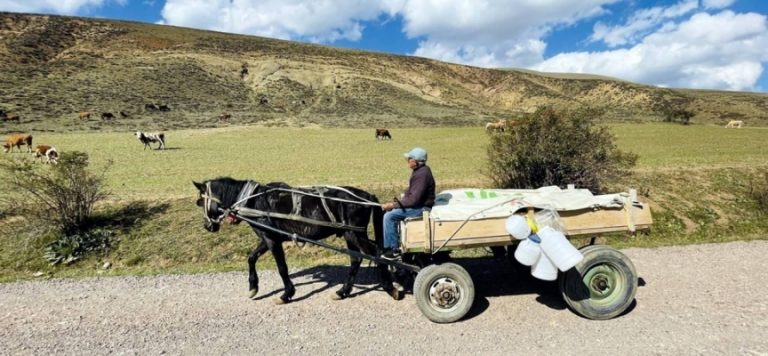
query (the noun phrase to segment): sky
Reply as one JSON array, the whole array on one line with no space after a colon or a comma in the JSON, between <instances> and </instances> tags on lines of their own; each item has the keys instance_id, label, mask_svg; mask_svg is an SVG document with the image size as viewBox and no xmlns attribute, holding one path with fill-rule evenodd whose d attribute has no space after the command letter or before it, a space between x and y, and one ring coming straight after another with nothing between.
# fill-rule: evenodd
<instances>
[{"instance_id":1,"label":"sky","mask_svg":"<svg viewBox=\"0 0 768 356\"><path fill-rule=\"evenodd\" d=\"M768 73L764 70L768 60L768 0L313 0L0 0L0 11L55 14L128 20L253 35L348 48L430 58L449 62L489 68L525 68L539 71L599 74L662 87L768 92Z\"/></svg>"}]
</instances>

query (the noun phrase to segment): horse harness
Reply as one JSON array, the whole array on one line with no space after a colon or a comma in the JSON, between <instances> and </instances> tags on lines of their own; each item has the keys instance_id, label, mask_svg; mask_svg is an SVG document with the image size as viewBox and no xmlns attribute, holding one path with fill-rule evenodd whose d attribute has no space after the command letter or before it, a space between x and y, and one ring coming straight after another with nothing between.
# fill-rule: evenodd
<instances>
[{"instance_id":1,"label":"horse harness","mask_svg":"<svg viewBox=\"0 0 768 356\"><path fill-rule=\"evenodd\" d=\"M256 194L252 193L259 187L258 183L249 180L243 187L238 195L236 202L228 208L216 207L222 214L215 218L208 217L208 213L211 209L213 202L221 204L220 200L214 196L211 191L210 182L206 183L206 193L201 195L204 199L204 219L210 223L219 223L225 216L232 215L236 217L257 218L273 218L297 221L313 225L329 227L346 230L365 232L367 227L349 225L343 222L338 222L327 204L327 200L370 206L380 206L380 204L363 198L344 188L332 186L324 186L304 187L316 190L313 193L294 189L280 188L273 188ZM243 206L248 200L275 191L291 193L293 205L292 212L288 214L275 212L270 212L257 209L249 208ZM330 221L308 218L300 215L302 200L306 196L319 198L323 208L328 216ZM325 193L332 189L341 190L360 200L358 201L325 196Z\"/></svg>"}]
</instances>

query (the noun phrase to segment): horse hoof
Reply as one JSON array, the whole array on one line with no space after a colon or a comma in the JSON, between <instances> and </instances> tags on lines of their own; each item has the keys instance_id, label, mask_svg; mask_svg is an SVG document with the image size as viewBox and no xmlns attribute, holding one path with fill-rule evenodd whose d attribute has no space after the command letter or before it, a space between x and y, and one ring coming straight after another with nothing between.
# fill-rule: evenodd
<instances>
[{"instance_id":1,"label":"horse hoof","mask_svg":"<svg viewBox=\"0 0 768 356\"><path fill-rule=\"evenodd\" d=\"M285 300L282 298L278 297L273 299L273 303L276 305L282 305L286 304L290 302L290 300Z\"/></svg>"},{"instance_id":2,"label":"horse hoof","mask_svg":"<svg viewBox=\"0 0 768 356\"><path fill-rule=\"evenodd\" d=\"M255 299L258 293L258 289L253 289L249 290L249 299Z\"/></svg>"},{"instance_id":3,"label":"horse hoof","mask_svg":"<svg viewBox=\"0 0 768 356\"><path fill-rule=\"evenodd\" d=\"M342 294L337 293L333 293L330 298L335 301L342 300L346 298L346 296Z\"/></svg>"}]
</instances>

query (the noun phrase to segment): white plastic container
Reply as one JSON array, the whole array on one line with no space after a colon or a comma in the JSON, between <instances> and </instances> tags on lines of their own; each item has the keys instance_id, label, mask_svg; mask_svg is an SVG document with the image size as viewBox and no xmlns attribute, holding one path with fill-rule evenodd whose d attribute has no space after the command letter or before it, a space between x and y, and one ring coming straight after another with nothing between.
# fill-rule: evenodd
<instances>
[{"instance_id":1,"label":"white plastic container","mask_svg":"<svg viewBox=\"0 0 768 356\"><path fill-rule=\"evenodd\" d=\"M536 278L541 280L552 281L556 280L558 276L558 272L557 268L547 256L545 253L541 253L537 261L532 267L531 274Z\"/></svg>"},{"instance_id":2,"label":"white plastic container","mask_svg":"<svg viewBox=\"0 0 768 356\"><path fill-rule=\"evenodd\" d=\"M514 254L517 261L524 265L528 266L532 266L538 259L541 254L541 250L539 244L540 239L536 234L532 234L526 239L520 242Z\"/></svg>"},{"instance_id":3,"label":"white plastic container","mask_svg":"<svg viewBox=\"0 0 768 356\"><path fill-rule=\"evenodd\" d=\"M515 238L519 240L523 240L527 238L531 233L531 229L527 222L525 217L520 215L510 215L506 220L505 226L508 233Z\"/></svg>"},{"instance_id":4,"label":"white plastic container","mask_svg":"<svg viewBox=\"0 0 768 356\"><path fill-rule=\"evenodd\" d=\"M555 265L559 270L564 272L570 269L583 260L583 256L570 242L561 232L549 227L543 227L538 233L541 240L540 247L542 251Z\"/></svg>"}]
</instances>

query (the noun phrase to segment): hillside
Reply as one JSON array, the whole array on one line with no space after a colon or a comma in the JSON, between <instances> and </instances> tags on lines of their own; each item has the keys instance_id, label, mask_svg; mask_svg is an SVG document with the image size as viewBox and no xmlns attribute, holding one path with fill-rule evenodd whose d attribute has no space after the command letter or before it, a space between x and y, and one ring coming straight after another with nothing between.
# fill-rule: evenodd
<instances>
[{"instance_id":1,"label":"hillside","mask_svg":"<svg viewBox=\"0 0 768 356\"><path fill-rule=\"evenodd\" d=\"M268 126L321 126L332 127L477 125L489 120L511 117L534 110L539 105L567 106L588 105L606 108L609 120L620 121L660 120L670 110L688 110L695 113L694 123L721 124L728 120L741 119L749 126L768 126L768 95L756 93L664 89L596 76L541 73L522 70L493 70L445 63L422 58L390 55L246 36L147 24L95 19L0 13L0 109L21 115L21 123L1 122L0 131L29 130L41 131L162 129L217 126L229 124L256 123ZM115 113L116 119L102 122L96 114L88 120L77 119L80 111ZM146 104L162 104L171 108L168 112L147 111ZM222 123L217 117L223 112L232 113L232 119Z\"/></svg>"}]
</instances>

